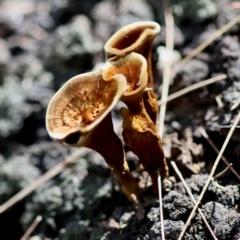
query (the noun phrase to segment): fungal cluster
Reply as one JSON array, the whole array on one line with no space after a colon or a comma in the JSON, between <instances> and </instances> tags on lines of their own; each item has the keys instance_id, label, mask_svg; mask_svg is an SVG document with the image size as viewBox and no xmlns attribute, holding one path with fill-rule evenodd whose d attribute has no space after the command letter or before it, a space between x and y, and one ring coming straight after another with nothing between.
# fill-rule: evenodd
<instances>
[{"instance_id":1,"label":"fungal cluster","mask_svg":"<svg viewBox=\"0 0 240 240\"><path fill-rule=\"evenodd\" d=\"M54 139L63 144L74 147L80 147L82 146L93 149L103 156L108 165L119 181L126 196L131 200L139 196L140 191L137 182L131 174L126 159L124 150L121 141L114 131L111 116L111 111L119 100L123 101L127 107L120 110L123 121L122 125L123 129L122 135L125 142L135 155L137 155L142 165L149 174L151 178L154 192L158 192L157 181L157 172L158 170L163 178L168 178L168 168L164 156L161 140L156 128L156 121L158 109L158 104L153 89L153 81L151 61L151 53L152 43L155 37L160 32L160 27L156 22L147 21L132 23L122 28L113 35L107 42L104 48L106 55L106 63L100 70L75 76L64 84L54 96L48 106L46 118L46 124L49 135Z\"/></svg>"}]
</instances>

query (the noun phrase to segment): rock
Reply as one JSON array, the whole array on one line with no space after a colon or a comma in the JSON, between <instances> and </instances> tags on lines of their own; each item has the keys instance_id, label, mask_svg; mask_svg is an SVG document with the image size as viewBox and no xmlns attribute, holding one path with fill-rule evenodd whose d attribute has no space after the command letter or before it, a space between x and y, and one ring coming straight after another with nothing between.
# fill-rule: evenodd
<instances>
[{"instance_id":1,"label":"rock","mask_svg":"<svg viewBox=\"0 0 240 240\"><path fill-rule=\"evenodd\" d=\"M193 207L190 199L185 195L174 190L172 191L170 191L163 199L163 209L164 211L170 219L175 220L185 219L189 216L188 215Z\"/></svg>"},{"instance_id":2,"label":"rock","mask_svg":"<svg viewBox=\"0 0 240 240\"><path fill-rule=\"evenodd\" d=\"M167 239L171 239L176 240L178 239L180 233L184 226L184 223L181 221L164 220L164 228L165 236ZM145 237L146 240L161 240L161 233L160 222L156 222L152 227L149 232Z\"/></svg>"}]
</instances>

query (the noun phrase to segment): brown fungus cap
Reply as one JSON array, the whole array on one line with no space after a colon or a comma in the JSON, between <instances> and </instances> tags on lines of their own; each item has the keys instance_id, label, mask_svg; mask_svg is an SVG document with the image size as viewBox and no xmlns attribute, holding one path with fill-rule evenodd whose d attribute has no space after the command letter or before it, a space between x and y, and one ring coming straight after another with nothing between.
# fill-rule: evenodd
<instances>
[{"instance_id":1,"label":"brown fungus cap","mask_svg":"<svg viewBox=\"0 0 240 240\"><path fill-rule=\"evenodd\" d=\"M149 53L146 51L151 51L151 46L152 42L155 37L160 31L160 25L155 22L151 21L139 21L141 22L136 22L125 26L116 32L107 42L104 47L107 59L116 56L122 56L125 54L132 52L136 52L142 54L146 59Z\"/></svg>"},{"instance_id":2,"label":"brown fungus cap","mask_svg":"<svg viewBox=\"0 0 240 240\"><path fill-rule=\"evenodd\" d=\"M65 83L54 96L50 102L47 110L46 119L46 124L49 135L54 139L64 144L72 146L85 146L88 138L91 132L107 115L112 109L125 91L126 87L126 81L123 75L117 75L113 76L107 81L102 80L102 71L93 72L77 75Z\"/></svg>"},{"instance_id":3,"label":"brown fungus cap","mask_svg":"<svg viewBox=\"0 0 240 240\"><path fill-rule=\"evenodd\" d=\"M117 74L123 74L126 79L127 83L127 87L125 92L122 96L121 98L123 101L127 101L140 97L142 98L142 93L145 88L147 84L147 63L144 57L139 54L135 53L130 53L125 56L126 57L118 58L113 58L107 61L105 65L102 70L103 78L107 80Z\"/></svg>"}]
</instances>

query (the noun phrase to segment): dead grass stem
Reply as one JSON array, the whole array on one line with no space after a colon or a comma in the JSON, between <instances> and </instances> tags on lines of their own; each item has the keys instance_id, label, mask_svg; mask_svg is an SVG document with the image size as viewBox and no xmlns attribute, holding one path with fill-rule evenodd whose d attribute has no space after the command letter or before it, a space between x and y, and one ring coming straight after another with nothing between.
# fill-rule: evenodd
<instances>
[{"instance_id":1,"label":"dead grass stem","mask_svg":"<svg viewBox=\"0 0 240 240\"><path fill-rule=\"evenodd\" d=\"M229 170L232 165L232 163L230 163L225 169L216 175L213 179L216 180L222 176Z\"/></svg>"},{"instance_id":2,"label":"dead grass stem","mask_svg":"<svg viewBox=\"0 0 240 240\"><path fill-rule=\"evenodd\" d=\"M166 102L168 102L180 97L190 92L203 87L214 83L227 78L227 75L223 74L216 76L209 79L205 80L202 81L185 88L176 92L172 94L167 97ZM161 100L158 101L158 104L161 105L165 103Z\"/></svg>"},{"instance_id":3,"label":"dead grass stem","mask_svg":"<svg viewBox=\"0 0 240 240\"><path fill-rule=\"evenodd\" d=\"M214 41L221 36L230 29L236 24L240 21L240 14L238 15L226 24L220 29L215 32L212 36L202 43L196 48L192 51L184 58L180 61L178 63L174 72L174 74L175 74L187 63L194 57L198 55L201 52ZM173 75L172 78L174 77Z\"/></svg>"},{"instance_id":4,"label":"dead grass stem","mask_svg":"<svg viewBox=\"0 0 240 240\"><path fill-rule=\"evenodd\" d=\"M208 178L200 195L189 217L178 239L179 240L181 240L183 237L191 221L191 220L195 213L206 191L209 185L213 178L213 176L215 172L221 158L232 135L237 125L240 120L240 112L239 112L227 136L219 153L215 161Z\"/></svg>"},{"instance_id":5,"label":"dead grass stem","mask_svg":"<svg viewBox=\"0 0 240 240\"><path fill-rule=\"evenodd\" d=\"M169 0L162 0L162 5L164 10L164 14L166 30L166 49L169 53L173 52L174 46L174 21L173 17ZM167 98L169 89L169 85L171 77L171 75L172 61L170 60L166 62L165 63L163 71L163 78L162 97L162 101L165 102ZM162 198L162 194L161 177L159 171L158 173L158 179L159 201L160 214L161 230L161 240L165 240L164 230L164 226L163 222L164 220L163 215ZM166 109L166 103L161 106L159 117L159 129L158 131L161 138L162 138L163 134L164 125Z\"/></svg>"},{"instance_id":6,"label":"dead grass stem","mask_svg":"<svg viewBox=\"0 0 240 240\"><path fill-rule=\"evenodd\" d=\"M67 166L74 163L81 157L90 151L89 149L84 148L80 148L67 157L66 158L65 160L59 163L48 171L22 190L12 197L10 199L0 206L0 214L2 213L15 204L34 191L45 183L52 178L61 172Z\"/></svg>"},{"instance_id":7,"label":"dead grass stem","mask_svg":"<svg viewBox=\"0 0 240 240\"><path fill-rule=\"evenodd\" d=\"M214 150L217 154L219 154L219 150L213 142L209 137L205 130L203 129L205 128L200 127L199 130L202 135L207 141L209 144ZM227 159L222 155L221 158L225 164L229 167L232 172L238 179L239 180L240 180L240 176L231 165Z\"/></svg>"},{"instance_id":8,"label":"dead grass stem","mask_svg":"<svg viewBox=\"0 0 240 240\"><path fill-rule=\"evenodd\" d=\"M24 234L20 240L25 240L29 239L29 238L31 234L37 226L42 220L42 216L38 215L40 216L37 216L33 222Z\"/></svg>"},{"instance_id":9,"label":"dead grass stem","mask_svg":"<svg viewBox=\"0 0 240 240\"><path fill-rule=\"evenodd\" d=\"M196 204L196 199L195 201L194 197L191 192L184 179L175 162L173 161L171 161L171 164L178 176L182 182L185 188L193 203ZM198 208L198 211L202 218L205 224L209 230L211 234L215 240L218 240L210 226L207 221L200 208Z\"/></svg>"}]
</instances>

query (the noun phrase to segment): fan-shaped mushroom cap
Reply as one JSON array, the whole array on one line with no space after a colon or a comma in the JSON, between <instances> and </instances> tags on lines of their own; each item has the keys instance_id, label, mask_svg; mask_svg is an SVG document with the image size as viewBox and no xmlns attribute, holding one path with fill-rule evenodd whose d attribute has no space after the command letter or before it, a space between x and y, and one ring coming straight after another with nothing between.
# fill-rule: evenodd
<instances>
[{"instance_id":1,"label":"fan-shaped mushroom cap","mask_svg":"<svg viewBox=\"0 0 240 240\"><path fill-rule=\"evenodd\" d=\"M140 96L142 99L142 93L145 88L147 84L147 63L144 57L139 54L135 53L130 53L125 56L126 57L118 58L116 57L109 60L106 63L102 70L103 79L107 80L117 74L121 74L125 76L127 83L127 87L125 92L122 96L121 99L124 101L132 100L137 98Z\"/></svg>"},{"instance_id":2,"label":"fan-shaped mushroom cap","mask_svg":"<svg viewBox=\"0 0 240 240\"><path fill-rule=\"evenodd\" d=\"M54 96L50 102L47 110L46 121L47 130L50 136L64 144L72 146L85 146L86 142L92 131L107 115L109 113L125 91L126 89L126 81L124 76L119 74L111 77L108 81L103 80L101 71L97 71L84 74L77 75L65 83Z\"/></svg>"},{"instance_id":3,"label":"fan-shaped mushroom cap","mask_svg":"<svg viewBox=\"0 0 240 240\"><path fill-rule=\"evenodd\" d=\"M152 42L155 37L160 31L160 25L155 22L151 21L142 21L140 22L136 22L128 25L122 28L115 33L107 42L104 47L106 55L108 59L115 56L122 56L128 53L132 52L136 52L141 54L147 59L150 51L151 51L151 46Z\"/></svg>"}]
</instances>

